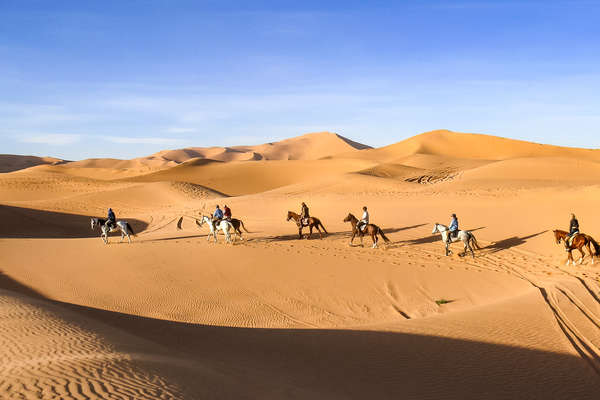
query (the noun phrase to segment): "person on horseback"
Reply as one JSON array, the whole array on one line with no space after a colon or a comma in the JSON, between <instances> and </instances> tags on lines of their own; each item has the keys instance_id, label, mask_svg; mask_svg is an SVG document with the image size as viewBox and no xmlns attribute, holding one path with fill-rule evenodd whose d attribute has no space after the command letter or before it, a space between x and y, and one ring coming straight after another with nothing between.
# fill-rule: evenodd
<instances>
[{"instance_id":1,"label":"person on horseback","mask_svg":"<svg viewBox=\"0 0 600 400\"><path fill-rule=\"evenodd\" d=\"M574 213L571 213L571 218L570 223L569 234L566 240L565 239L565 244L568 246L570 243L571 239L575 237L575 235L579 234L579 224Z\"/></svg>"},{"instance_id":2,"label":"person on horseback","mask_svg":"<svg viewBox=\"0 0 600 400\"><path fill-rule=\"evenodd\" d=\"M452 218L451 222L449 226L449 230L447 238L447 242L451 244L452 238L454 238L458 235L459 229L457 216L454 212L451 216Z\"/></svg>"},{"instance_id":3,"label":"person on horseback","mask_svg":"<svg viewBox=\"0 0 600 400\"><path fill-rule=\"evenodd\" d=\"M216 205L216 209L214 213L213 212L212 224L213 222L213 226L216 230L217 223L219 223L223 218L224 217L223 212L220 208L219 205Z\"/></svg>"},{"instance_id":4,"label":"person on horseback","mask_svg":"<svg viewBox=\"0 0 600 400\"><path fill-rule=\"evenodd\" d=\"M309 213L309 209L307 205L306 205L303 201L301 205L300 222L300 226L308 226L309 224L308 218L309 219L310 218Z\"/></svg>"},{"instance_id":5,"label":"person on horseback","mask_svg":"<svg viewBox=\"0 0 600 400\"><path fill-rule=\"evenodd\" d=\"M357 224L357 230L362 233L362 232L365 226L369 224L369 214L365 205L363 208L363 213L361 218Z\"/></svg>"},{"instance_id":6,"label":"person on horseback","mask_svg":"<svg viewBox=\"0 0 600 400\"><path fill-rule=\"evenodd\" d=\"M108 214L106 223L105 224L109 230L110 230L116 227L116 217L111 207L108 210Z\"/></svg>"},{"instance_id":7,"label":"person on horseback","mask_svg":"<svg viewBox=\"0 0 600 400\"><path fill-rule=\"evenodd\" d=\"M227 221L231 221L232 215L231 209L226 205L224 205L224 214L223 212L224 217Z\"/></svg>"}]
</instances>

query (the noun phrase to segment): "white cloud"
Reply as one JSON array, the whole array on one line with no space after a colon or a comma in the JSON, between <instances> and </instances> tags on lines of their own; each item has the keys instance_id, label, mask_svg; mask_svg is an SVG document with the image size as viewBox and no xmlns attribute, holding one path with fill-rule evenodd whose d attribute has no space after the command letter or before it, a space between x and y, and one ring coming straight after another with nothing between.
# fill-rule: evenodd
<instances>
[{"instance_id":1,"label":"white cloud","mask_svg":"<svg viewBox=\"0 0 600 400\"><path fill-rule=\"evenodd\" d=\"M154 144L159 145L180 144L184 142L182 139L170 138L146 137L127 137L109 136L103 138L106 140L113 143L126 144Z\"/></svg>"},{"instance_id":2,"label":"white cloud","mask_svg":"<svg viewBox=\"0 0 600 400\"><path fill-rule=\"evenodd\" d=\"M43 144L54 145L67 145L75 143L81 141L81 135L75 134L33 134L29 135L25 134L27 135L20 136L18 140L22 142L29 143Z\"/></svg>"}]
</instances>

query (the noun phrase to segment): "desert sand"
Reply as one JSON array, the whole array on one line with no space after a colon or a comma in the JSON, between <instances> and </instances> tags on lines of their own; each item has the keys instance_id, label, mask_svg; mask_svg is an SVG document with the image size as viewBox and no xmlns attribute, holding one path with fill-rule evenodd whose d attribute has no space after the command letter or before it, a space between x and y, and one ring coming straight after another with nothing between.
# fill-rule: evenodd
<instances>
[{"instance_id":1,"label":"desert sand","mask_svg":"<svg viewBox=\"0 0 600 400\"><path fill-rule=\"evenodd\" d=\"M39 398L192 399L215 398L307 399L386 398L419 399L595 399L600 392L600 265L586 256L582 264L567 267L564 247L555 243L552 229L568 229L569 212L578 215L582 231L600 239L600 150L565 148L474 134L435 130L383 148L371 148L330 133L316 133L264 145L169 150L134 160L101 159L74 161L3 156L0 177L0 398ZM208 227L198 228L194 219L211 212L217 204L227 204L250 231L233 244L207 242ZM431 234L434 222L448 224L451 212L457 212L462 229L472 230L481 245L474 258L460 256L462 244L452 244L452 255L446 257L440 236ZM358 215L363 205L369 206L371 222L381 226L391 241L373 249L369 238L350 246L350 225L342 221L349 212ZM131 245L113 233L107 246L90 227L90 216L105 217L108 206L114 209L118 218L129 221L136 234ZM298 212L303 200L329 231L324 238L299 239L296 225L285 220L288 209Z\"/></svg>"}]
</instances>

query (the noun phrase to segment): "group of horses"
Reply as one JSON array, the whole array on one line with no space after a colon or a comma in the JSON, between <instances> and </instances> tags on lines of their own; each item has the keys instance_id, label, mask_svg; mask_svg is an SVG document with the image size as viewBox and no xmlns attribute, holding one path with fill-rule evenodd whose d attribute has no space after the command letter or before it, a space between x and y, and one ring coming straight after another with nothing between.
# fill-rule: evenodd
<instances>
[{"instance_id":1,"label":"group of horses","mask_svg":"<svg viewBox=\"0 0 600 400\"><path fill-rule=\"evenodd\" d=\"M572 254L572 250L578 250L581 256L578 263L582 264L585 257L583 249L587 249L593 265L595 257L600 257L600 244L589 235L580 233L571 238L568 232L561 230L553 230L556 244L564 243L565 249L568 253L567 266L571 264L576 265ZM218 241L217 234L219 230L223 232L228 243L234 243L238 235L243 241L242 230L249 233L242 220L234 218L221 220L214 223L210 216L204 215L199 219L192 217L199 228L206 224L210 230L207 240L213 238L216 243ZM443 224L435 223L431 234L439 233L445 246L445 256L452 254L449 247L451 243L462 241L464 247L464 251L461 256L467 255L469 251L472 257L475 257L474 250L481 249L474 234L470 231L461 230L454 236L450 236L449 228ZM370 236L372 241L372 248L378 248L379 236L387 243L390 241L381 228L374 224L367 224L359 229L359 220L350 212L342 221L351 223L352 233L349 243L351 247L356 236L360 237L361 246L364 246L363 241L364 236ZM108 232L121 232L121 243L126 237L131 244L131 236L136 236L128 221L119 220L109 228L106 224L107 220L100 218L91 218L91 226L92 230L99 228L101 232L101 237L104 243L108 244ZM308 239L312 236L313 230L317 230L321 239L327 232L319 218L311 217L304 219L297 213L288 210L286 222L292 220L297 224L299 239L303 238L303 228L309 228ZM177 222L177 226L180 230L184 215ZM233 241L231 236L233 231Z\"/></svg>"},{"instance_id":2,"label":"group of horses","mask_svg":"<svg viewBox=\"0 0 600 400\"><path fill-rule=\"evenodd\" d=\"M219 230L223 232L227 243L234 243L238 235L243 241L242 230L249 233L242 220L234 218L214 222L210 216L204 215L199 219L182 215L177 222L177 228L180 229L184 217L192 218L200 229L206 224L211 232L207 236L207 241L213 238L215 243L219 241L217 235ZM358 236L362 247L364 245L363 240L364 236L370 236L372 241L372 247L377 249L380 236L386 243L391 242L381 228L374 224L367 224L359 228L359 220L350 212L342 221L351 223L352 235L349 243L352 247L354 239ZM446 255L450 254L449 246L450 242L464 241L464 256L469 250L474 258L474 249L480 249L475 236L469 231L460 231L457 236L448 240L449 231L447 226L436 223L431 234L440 233L446 245ZM99 228L101 232L101 237L106 245L108 241L108 233L121 232L121 242L126 238L131 244L131 236L135 234L131 226L127 221L119 220L109 228L106 224L107 220L100 218L91 218L91 226L92 230ZM288 211L286 221L293 220L297 225L299 239L303 238L303 228L309 228L308 239L312 236L313 230L317 230L321 239L328 232L319 218L311 217L304 219L298 214L292 211ZM233 231L233 240L231 234Z\"/></svg>"}]
</instances>

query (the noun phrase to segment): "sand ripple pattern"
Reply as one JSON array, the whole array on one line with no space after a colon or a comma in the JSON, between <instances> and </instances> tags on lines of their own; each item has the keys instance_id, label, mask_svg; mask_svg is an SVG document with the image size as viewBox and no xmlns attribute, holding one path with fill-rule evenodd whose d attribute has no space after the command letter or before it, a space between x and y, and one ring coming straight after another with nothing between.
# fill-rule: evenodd
<instances>
[{"instance_id":1,"label":"sand ripple pattern","mask_svg":"<svg viewBox=\"0 0 600 400\"><path fill-rule=\"evenodd\" d=\"M1 399L173 399L182 397L178 390L148 368L143 368L140 361L132 351L118 351L116 347L127 347L128 338L124 334L120 343L115 346L89 328L97 328L93 322L84 320L75 324L62 318L63 312L59 307L29 299L7 291L0 291L0 395ZM133 342L128 350L135 350Z\"/></svg>"}]
</instances>

